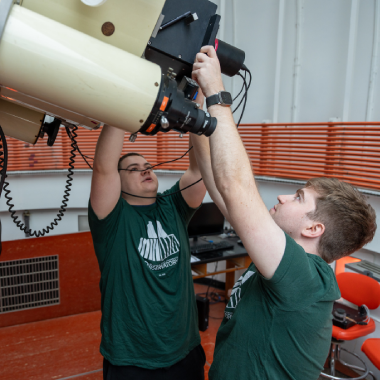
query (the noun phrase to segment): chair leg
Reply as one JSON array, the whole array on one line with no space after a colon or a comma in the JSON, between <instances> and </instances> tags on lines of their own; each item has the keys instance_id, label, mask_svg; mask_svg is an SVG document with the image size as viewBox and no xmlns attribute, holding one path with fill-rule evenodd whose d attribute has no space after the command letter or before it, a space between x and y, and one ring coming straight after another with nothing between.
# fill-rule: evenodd
<instances>
[{"instance_id":1,"label":"chair leg","mask_svg":"<svg viewBox=\"0 0 380 380\"><path fill-rule=\"evenodd\" d=\"M335 376L335 358L337 347L338 346L334 343L331 344L330 362L330 374L333 376Z\"/></svg>"},{"instance_id":2,"label":"chair leg","mask_svg":"<svg viewBox=\"0 0 380 380\"><path fill-rule=\"evenodd\" d=\"M320 376L325 378L337 380L344 380L343 378L335 376L335 362L338 361L343 365L347 367L357 371L364 372L363 374L356 377L351 377L352 380L364 380L369 373L374 380L377 380L373 373L370 373L365 363L358 355L347 350L342 347L338 344L332 342L330 352L330 375L323 372L321 372ZM364 368L358 367L358 366L347 363L343 360L342 360L340 356L341 350L343 350L349 354L355 357L360 361Z\"/></svg>"},{"instance_id":3,"label":"chair leg","mask_svg":"<svg viewBox=\"0 0 380 380\"><path fill-rule=\"evenodd\" d=\"M356 354L345 349L346 348L341 347L340 349L353 356L356 357L357 360L360 361L363 366L363 368L355 365L350 364L344 361L339 357L339 359L338 359L343 365L356 371L364 372L362 375L354 378L352 379L357 380L365 379L369 373L369 371L364 361ZM338 356L340 354L339 352Z\"/></svg>"},{"instance_id":4,"label":"chair leg","mask_svg":"<svg viewBox=\"0 0 380 380\"><path fill-rule=\"evenodd\" d=\"M337 359L338 361L339 355L339 347L340 346L335 343L331 342L329 356L329 358L330 374L329 374L322 372L321 371L320 376L326 378L331 379L335 379L340 380L341 378L339 377L335 377L335 363Z\"/></svg>"},{"instance_id":5,"label":"chair leg","mask_svg":"<svg viewBox=\"0 0 380 380\"><path fill-rule=\"evenodd\" d=\"M373 373L372 371L367 372L370 374L368 375L372 375L370 376L374 379L372 380L377 380L377 379Z\"/></svg>"}]
</instances>

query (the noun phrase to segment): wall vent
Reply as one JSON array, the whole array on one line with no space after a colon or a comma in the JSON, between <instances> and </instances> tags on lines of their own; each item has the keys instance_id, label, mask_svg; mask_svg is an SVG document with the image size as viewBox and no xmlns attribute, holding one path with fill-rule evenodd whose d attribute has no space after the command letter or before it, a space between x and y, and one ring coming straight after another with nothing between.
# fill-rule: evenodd
<instances>
[{"instance_id":1,"label":"wall vent","mask_svg":"<svg viewBox=\"0 0 380 380\"><path fill-rule=\"evenodd\" d=\"M59 274L58 255L51 256L39 257L34 258L0 262L0 314L10 312L53 305L60 303L59 294Z\"/></svg>"}]
</instances>

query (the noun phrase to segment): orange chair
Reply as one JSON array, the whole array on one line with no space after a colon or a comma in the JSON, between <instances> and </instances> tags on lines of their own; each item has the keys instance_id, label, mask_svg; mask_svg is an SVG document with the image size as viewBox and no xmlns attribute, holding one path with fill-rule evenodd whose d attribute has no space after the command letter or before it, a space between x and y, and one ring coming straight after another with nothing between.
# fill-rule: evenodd
<instances>
[{"instance_id":1,"label":"orange chair","mask_svg":"<svg viewBox=\"0 0 380 380\"><path fill-rule=\"evenodd\" d=\"M345 265L351 263L360 262L361 260L361 259L350 256L346 256L340 259L335 262L335 275L345 272Z\"/></svg>"},{"instance_id":2,"label":"orange chair","mask_svg":"<svg viewBox=\"0 0 380 380\"><path fill-rule=\"evenodd\" d=\"M361 325L357 324L347 329L343 329L333 325L332 335L332 339L329 358L330 364L330 375L322 372L320 376L331 379L343 379L339 377L335 377L335 361L338 361L342 364L352 369L364 372L360 377L351 378L357 380L364 379L369 373L366 365L362 359L357 355L348 351L341 346L344 341L356 339L367 335L375 331L375 322L370 318L367 325ZM365 305L372 310L380 307L380 284L375 280L367 276L361 274L344 272L337 275L336 277L341 294L344 299L358 306ZM342 350L356 357L362 364L364 368L349 364L343 361L340 357L341 350Z\"/></svg>"},{"instance_id":3,"label":"orange chair","mask_svg":"<svg viewBox=\"0 0 380 380\"><path fill-rule=\"evenodd\" d=\"M380 338L370 338L365 341L362 346L361 349L366 355L369 359L376 367L376 368L380 370ZM376 378L373 374L372 372L369 372L375 380L376 380Z\"/></svg>"}]
</instances>

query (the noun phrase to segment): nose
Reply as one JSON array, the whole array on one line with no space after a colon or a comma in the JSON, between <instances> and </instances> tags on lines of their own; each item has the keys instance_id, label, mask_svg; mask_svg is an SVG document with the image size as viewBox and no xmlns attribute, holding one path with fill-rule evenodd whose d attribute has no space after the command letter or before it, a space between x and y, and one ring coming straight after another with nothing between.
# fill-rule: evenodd
<instances>
[{"instance_id":1,"label":"nose","mask_svg":"<svg viewBox=\"0 0 380 380\"><path fill-rule=\"evenodd\" d=\"M149 168L145 168L145 169L141 171L141 175L145 175L148 171L148 173L152 170Z\"/></svg>"},{"instance_id":2,"label":"nose","mask_svg":"<svg viewBox=\"0 0 380 380\"><path fill-rule=\"evenodd\" d=\"M280 203L282 204L286 202L286 195L279 195L277 198Z\"/></svg>"}]
</instances>

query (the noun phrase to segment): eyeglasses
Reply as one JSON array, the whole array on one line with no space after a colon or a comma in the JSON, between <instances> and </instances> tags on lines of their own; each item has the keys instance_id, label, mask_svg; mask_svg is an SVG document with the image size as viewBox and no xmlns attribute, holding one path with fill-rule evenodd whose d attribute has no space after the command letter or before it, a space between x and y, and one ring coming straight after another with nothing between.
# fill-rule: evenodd
<instances>
[{"instance_id":1,"label":"eyeglasses","mask_svg":"<svg viewBox=\"0 0 380 380\"><path fill-rule=\"evenodd\" d=\"M143 169L131 168L133 169L125 169L119 168L118 171L123 171L121 170L132 172L143 172L153 170L153 166L149 166Z\"/></svg>"}]
</instances>

